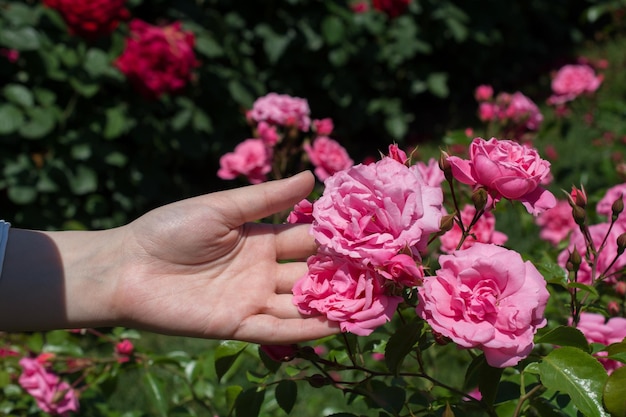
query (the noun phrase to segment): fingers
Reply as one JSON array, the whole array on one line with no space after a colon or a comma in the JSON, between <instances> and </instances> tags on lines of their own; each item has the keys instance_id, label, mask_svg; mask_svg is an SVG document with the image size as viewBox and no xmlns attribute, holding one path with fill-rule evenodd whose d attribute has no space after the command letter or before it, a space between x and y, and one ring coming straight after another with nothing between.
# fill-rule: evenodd
<instances>
[{"instance_id":1,"label":"fingers","mask_svg":"<svg viewBox=\"0 0 626 417\"><path fill-rule=\"evenodd\" d=\"M280 225L274 225L276 252L277 260L305 259L316 252L317 246L314 239L309 232L311 226L307 224L291 225L293 224L284 224Z\"/></svg>"},{"instance_id":2,"label":"fingers","mask_svg":"<svg viewBox=\"0 0 626 417\"><path fill-rule=\"evenodd\" d=\"M217 198L221 205L218 209L223 213L228 222L230 227L234 228L246 222L252 222L269 216L277 212L291 208L298 202L307 197L313 188L315 180L311 172L306 171L286 179L271 181L260 184L214 193L212 197Z\"/></svg>"},{"instance_id":3,"label":"fingers","mask_svg":"<svg viewBox=\"0 0 626 417\"><path fill-rule=\"evenodd\" d=\"M327 320L321 317L282 319L267 315L257 315L248 318L241 325L233 336L236 340L243 340L255 343L266 344L283 344L303 342L317 339L329 336L340 332L338 324Z\"/></svg>"}]
</instances>

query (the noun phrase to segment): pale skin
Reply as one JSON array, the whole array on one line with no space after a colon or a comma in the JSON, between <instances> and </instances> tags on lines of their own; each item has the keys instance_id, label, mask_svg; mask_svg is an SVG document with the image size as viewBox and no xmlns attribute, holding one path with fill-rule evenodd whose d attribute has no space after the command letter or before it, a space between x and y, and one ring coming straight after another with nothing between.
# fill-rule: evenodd
<instances>
[{"instance_id":1,"label":"pale skin","mask_svg":"<svg viewBox=\"0 0 626 417\"><path fill-rule=\"evenodd\" d=\"M295 281L306 272L305 258L316 251L315 242L308 232L308 225L273 225L254 222L291 207L310 193L315 179L309 171L291 178L199 196L157 208L125 226L101 231L75 231L47 232L11 228L3 272L0 278L0 331L21 331L113 326L123 326L166 334L218 339L231 339L268 344L292 343L320 338L337 333L338 327L318 317L303 317L292 303L291 289Z\"/></svg>"}]
</instances>

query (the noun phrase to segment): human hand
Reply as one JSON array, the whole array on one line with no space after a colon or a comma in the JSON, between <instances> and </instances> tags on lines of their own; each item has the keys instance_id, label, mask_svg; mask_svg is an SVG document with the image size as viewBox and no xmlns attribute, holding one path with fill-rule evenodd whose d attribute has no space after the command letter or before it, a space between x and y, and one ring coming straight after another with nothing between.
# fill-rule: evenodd
<instances>
[{"instance_id":1,"label":"human hand","mask_svg":"<svg viewBox=\"0 0 626 417\"><path fill-rule=\"evenodd\" d=\"M291 289L295 281L306 272L306 263L301 261L316 251L315 242L308 232L308 225L266 224L252 222L291 207L309 194L314 184L314 176L307 172L287 179L204 195L157 208L119 230L123 233L121 273L117 280L112 299L113 309L127 327L142 328L163 333L222 339L235 339L259 343L281 344L315 339L339 332L336 326L319 318L303 318L292 303Z\"/></svg>"}]
</instances>

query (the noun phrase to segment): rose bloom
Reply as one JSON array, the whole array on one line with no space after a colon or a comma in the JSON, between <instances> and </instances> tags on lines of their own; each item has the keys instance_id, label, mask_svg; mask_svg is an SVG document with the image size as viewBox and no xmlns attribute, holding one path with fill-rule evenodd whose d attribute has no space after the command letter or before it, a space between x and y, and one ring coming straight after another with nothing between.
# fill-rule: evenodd
<instances>
[{"instance_id":1,"label":"rose bloom","mask_svg":"<svg viewBox=\"0 0 626 417\"><path fill-rule=\"evenodd\" d=\"M313 203L306 199L304 199L297 203L294 208L290 213L287 218L287 222L293 224L309 224L313 222Z\"/></svg>"},{"instance_id":2,"label":"rose bloom","mask_svg":"<svg viewBox=\"0 0 626 417\"><path fill-rule=\"evenodd\" d=\"M423 282L424 272L422 265L418 263L422 260L418 257L417 260L413 257L405 254L399 254L394 256L385 262L382 267L377 269L378 273L385 278L395 283L399 287L414 287L419 285Z\"/></svg>"},{"instance_id":3,"label":"rose bloom","mask_svg":"<svg viewBox=\"0 0 626 417\"><path fill-rule=\"evenodd\" d=\"M531 214L536 215L556 205L556 199L552 193L540 186L550 176L550 163L540 158L538 152L534 149L509 140L500 140L493 138L487 141L481 138L475 138L470 145L470 159L466 160L453 156L446 158L450 164L454 178L463 183L476 187L485 187L493 201L491 207L503 197L512 200L519 200Z\"/></svg>"},{"instance_id":4,"label":"rose bloom","mask_svg":"<svg viewBox=\"0 0 626 417\"><path fill-rule=\"evenodd\" d=\"M18 61L20 54L19 50L14 49L0 48L0 56L5 56L8 61L12 63L16 63Z\"/></svg>"},{"instance_id":5,"label":"rose bloom","mask_svg":"<svg viewBox=\"0 0 626 417\"><path fill-rule=\"evenodd\" d=\"M492 86L490 85L479 85L475 90L475 91L474 95L476 100L480 102L485 101L491 100L493 96L494 91Z\"/></svg>"},{"instance_id":6,"label":"rose bloom","mask_svg":"<svg viewBox=\"0 0 626 417\"><path fill-rule=\"evenodd\" d=\"M572 215L572 209L569 203L564 200L558 200L556 206L547 210L540 214L535 218L535 222L541 229L539 234L540 238L556 246L566 238L573 230L577 229L577 226Z\"/></svg>"},{"instance_id":7,"label":"rose bloom","mask_svg":"<svg viewBox=\"0 0 626 417\"><path fill-rule=\"evenodd\" d=\"M606 216L609 220L612 216L612 207L613 203L621 197L626 205L626 183L622 183L612 187L608 189L602 199L597 203L596 210L597 213Z\"/></svg>"},{"instance_id":8,"label":"rose bloom","mask_svg":"<svg viewBox=\"0 0 626 417\"><path fill-rule=\"evenodd\" d=\"M296 282L293 288L293 302L303 315L324 315L329 321L338 322L342 332L349 332L362 336L366 336L370 334L377 328L390 320L402 298L385 294L383 285L384 279L371 268L352 262L347 257L330 255L322 252L307 259L308 272Z\"/></svg>"},{"instance_id":9,"label":"rose bloom","mask_svg":"<svg viewBox=\"0 0 626 417\"><path fill-rule=\"evenodd\" d=\"M167 26L153 26L138 19L133 19L130 24L130 36L126 41L126 46L121 56L116 60L115 65L129 80L138 92L148 99L154 99L159 97L163 94L180 92L193 77L193 69L199 65L193 50L195 39L193 33L182 30L180 21Z\"/></svg>"},{"instance_id":10,"label":"rose bloom","mask_svg":"<svg viewBox=\"0 0 626 417\"><path fill-rule=\"evenodd\" d=\"M334 129L334 124L331 118L325 118L323 119L317 119L313 120L313 124L315 131L318 136L327 136L331 134Z\"/></svg>"},{"instance_id":11,"label":"rose bloom","mask_svg":"<svg viewBox=\"0 0 626 417\"><path fill-rule=\"evenodd\" d=\"M227 153L220 158L220 168L217 174L220 179L233 179L241 175L247 177L248 181L253 184L257 184L266 181L266 174L271 171L271 160L272 154L271 149L266 146L261 139L247 139L236 146L233 152Z\"/></svg>"},{"instance_id":12,"label":"rose bloom","mask_svg":"<svg viewBox=\"0 0 626 417\"><path fill-rule=\"evenodd\" d=\"M470 234L464 241L460 249L466 249L478 242L485 243L492 243L498 245L502 245L509 239L505 234L495 230L495 224L496 220L494 215L489 212L484 212L471 229ZM450 253L454 251L461 240L462 232L458 224L455 222L453 228L440 237L441 245L442 252ZM466 205L460 213L463 224L467 227L471 222L476 212L475 206L470 205Z\"/></svg>"},{"instance_id":13,"label":"rose bloom","mask_svg":"<svg viewBox=\"0 0 626 417\"><path fill-rule=\"evenodd\" d=\"M552 82L552 90L554 94L548 98L548 104L562 104L566 102L571 101L583 94L590 94L596 91L599 87L603 80L603 76L597 76L593 68L588 65L564 65L557 73Z\"/></svg>"},{"instance_id":14,"label":"rose bloom","mask_svg":"<svg viewBox=\"0 0 626 417\"><path fill-rule=\"evenodd\" d=\"M399 16L405 13L407 10L411 0L372 0L372 7L377 10L383 12L392 18Z\"/></svg>"},{"instance_id":15,"label":"rose bloom","mask_svg":"<svg viewBox=\"0 0 626 417\"><path fill-rule=\"evenodd\" d=\"M277 131L276 125L271 125L266 122L262 121L257 126L256 130L259 137L266 145L271 147L276 145L280 140L281 138Z\"/></svg>"},{"instance_id":16,"label":"rose bloom","mask_svg":"<svg viewBox=\"0 0 626 417\"><path fill-rule=\"evenodd\" d=\"M430 158L427 164L421 161L417 161L414 165L421 175L427 185L434 187L440 187L442 182L445 180L445 176L439 165L438 161L434 158Z\"/></svg>"},{"instance_id":17,"label":"rose bloom","mask_svg":"<svg viewBox=\"0 0 626 417\"><path fill-rule=\"evenodd\" d=\"M295 126L300 130L304 132L308 131L311 123L309 106L306 99L273 93L268 94L259 98L254 102L251 110L247 113L247 117L257 123L263 121L282 126Z\"/></svg>"},{"instance_id":18,"label":"rose bloom","mask_svg":"<svg viewBox=\"0 0 626 417\"><path fill-rule=\"evenodd\" d=\"M118 25L120 21L128 19L130 15L128 11L125 7L126 0L44 0L43 3L47 6L58 11L62 16L68 27L69 32L85 38L91 39L110 34Z\"/></svg>"},{"instance_id":19,"label":"rose bloom","mask_svg":"<svg viewBox=\"0 0 626 417\"><path fill-rule=\"evenodd\" d=\"M425 278L423 286L419 287L417 313L430 324L433 331L451 339L461 347L482 349L490 366L497 367L513 366L529 355L533 347L533 338L538 328L545 326L544 310L549 297L544 278L530 262L525 262L517 252L492 244L476 243L470 248L454 252L450 255L441 255L439 259L441 267L434 276Z\"/></svg>"},{"instance_id":20,"label":"rose bloom","mask_svg":"<svg viewBox=\"0 0 626 417\"><path fill-rule=\"evenodd\" d=\"M511 120L517 125L522 126L529 130L533 131L538 130L543 120L543 116L535 103L526 96L520 92L516 92L511 95L510 94L508 103L504 109L504 118Z\"/></svg>"},{"instance_id":21,"label":"rose bloom","mask_svg":"<svg viewBox=\"0 0 626 417\"><path fill-rule=\"evenodd\" d=\"M19 384L36 400L37 404L41 410L52 415L68 416L70 411L77 411L79 407L78 400L74 391L67 382L61 381L58 376L46 370L42 364L36 359L28 358L24 357L19 362L23 370L18 380Z\"/></svg>"},{"instance_id":22,"label":"rose bloom","mask_svg":"<svg viewBox=\"0 0 626 417\"><path fill-rule=\"evenodd\" d=\"M496 104L489 102L481 102L479 105L478 114L480 121L487 122L495 119L497 110Z\"/></svg>"},{"instance_id":23,"label":"rose bloom","mask_svg":"<svg viewBox=\"0 0 626 417\"><path fill-rule=\"evenodd\" d=\"M345 148L341 146L338 142L325 136L319 136L313 142L313 144L305 143L303 147L311 162L315 167L314 171L319 180L323 181L335 173L346 169L352 166L354 162L349 156Z\"/></svg>"},{"instance_id":24,"label":"rose bloom","mask_svg":"<svg viewBox=\"0 0 626 417\"><path fill-rule=\"evenodd\" d=\"M622 233L626 232L626 224L622 222L616 222L606 239L605 246L595 259L595 275L594 277L592 269L585 259L586 249L586 242L582 234L578 228L574 229L571 234L568 247L559 254L557 258L558 264L564 268L566 267L570 254L576 249L581 256L582 260L577 276L577 282L590 285L597 279L601 273L604 273L611 264L617 253L617 239ZM610 227L610 223L598 223L588 227L590 235L596 249L600 248ZM607 272L607 276L604 281L611 284L615 284L618 277L616 275L622 268L626 267L626 256L620 256Z\"/></svg>"},{"instance_id":25,"label":"rose bloom","mask_svg":"<svg viewBox=\"0 0 626 417\"><path fill-rule=\"evenodd\" d=\"M428 186L417 170L409 167L389 157L385 157L378 162L367 165L360 164L339 172L326 180L323 195L314 203L312 233L318 243L327 247L338 253L360 261L364 264L380 265L402 251L409 249L414 256L425 249L430 234L439 230L443 196L441 188Z\"/></svg>"},{"instance_id":26,"label":"rose bloom","mask_svg":"<svg viewBox=\"0 0 626 417\"><path fill-rule=\"evenodd\" d=\"M406 152L399 148L397 144L391 144L388 148L388 157L393 159L403 164L407 162L408 158Z\"/></svg>"},{"instance_id":27,"label":"rose bloom","mask_svg":"<svg viewBox=\"0 0 626 417\"><path fill-rule=\"evenodd\" d=\"M626 318L620 317L614 317L607 320L603 315L594 313L581 312L577 327L585 336L589 343L597 343L608 346L614 343L621 343L626 337ZM605 368L609 374L618 368L623 366L623 363L613 360L601 358L606 355L606 352L598 352L595 355Z\"/></svg>"}]
</instances>

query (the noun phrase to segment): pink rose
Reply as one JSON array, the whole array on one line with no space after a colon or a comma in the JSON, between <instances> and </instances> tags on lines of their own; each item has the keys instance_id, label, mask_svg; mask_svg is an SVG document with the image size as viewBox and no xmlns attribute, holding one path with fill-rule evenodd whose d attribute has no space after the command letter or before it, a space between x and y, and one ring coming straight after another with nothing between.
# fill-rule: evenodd
<instances>
[{"instance_id":1,"label":"pink rose","mask_svg":"<svg viewBox=\"0 0 626 417\"><path fill-rule=\"evenodd\" d=\"M18 61L20 54L19 50L14 49L0 48L0 56L5 56L8 61L12 63L16 63Z\"/></svg>"},{"instance_id":2,"label":"pink rose","mask_svg":"<svg viewBox=\"0 0 626 417\"><path fill-rule=\"evenodd\" d=\"M313 222L313 203L305 199L295 205L293 210L290 213L287 218L287 222L293 224L298 224L302 223L305 224L309 224Z\"/></svg>"},{"instance_id":3,"label":"pink rose","mask_svg":"<svg viewBox=\"0 0 626 417\"><path fill-rule=\"evenodd\" d=\"M414 257L404 254L398 254L386 261L378 271L380 275L402 287L414 287L419 285L423 282L424 274L423 267L417 263Z\"/></svg>"},{"instance_id":4,"label":"pink rose","mask_svg":"<svg viewBox=\"0 0 626 417\"><path fill-rule=\"evenodd\" d=\"M520 92L516 92L510 96L510 100L504 110L504 114L505 118L513 121L516 125L523 126L527 129L533 131L538 130L543 120L543 116L535 103L526 96Z\"/></svg>"},{"instance_id":5,"label":"pink rose","mask_svg":"<svg viewBox=\"0 0 626 417\"><path fill-rule=\"evenodd\" d=\"M319 180L323 181L332 175L336 173L352 166L354 162L349 156L346 150L336 141L325 136L319 136L314 140L312 145L305 143L303 147L311 162L315 167L314 171Z\"/></svg>"},{"instance_id":6,"label":"pink rose","mask_svg":"<svg viewBox=\"0 0 626 417\"><path fill-rule=\"evenodd\" d=\"M439 259L441 267L433 277L427 277L418 291L417 313L430 324L433 331L450 338L461 347L482 349L489 365L496 367L514 366L534 349L533 338L538 328L545 326L544 310L549 296L544 278L530 262L524 262L518 253L495 245L476 243L470 248L454 252L450 255L442 255Z\"/></svg>"},{"instance_id":7,"label":"pink rose","mask_svg":"<svg viewBox=\"0 0 626 417\"><path fill-rule=\"evenodd\" d=\"M325 246L338 253L352 258L366 264L380 265L407 248L415 255L425 249L430 234L439 230L439 226L443 196L441 188L429 187L416 169L412 169L393 159L385 157L381 161L368 165L360 164L339 172L326 180L323 195L314 203L312 233L318 243Z\"/></svg>"},{"instance_id":8,"label":"pink rose","mask_svg":"<svg viewBox=\"0 0 626 417\"><path fill-rule=\"evenodd\" d=\"M594 313L581 312L577 327L585 336L590 343L597 343L608 346L614 343L622 342L626 336L626 318L620 317L614 317L607 320L603 315ZM606 352L597 352L596 356L610 374L616 369L623 366L623 363L613 360L601 358L606 355Z\"/></svg>"},{"instance_id":9,"label":"pink rose","mask_svg":"<svg viewBox=\"0 0 626 417\"><path fill-rule=\"evenodd\" d=\"M572 209L569 203L564 200L558 200L556 206L541 213L534 219L536 223L541 229L539 235L542 239L547 241L556 246L568 236L577 226L572 215Z\"/></svg>"},{"instance_id":10,"label":"pink rose","mask_svg":"<svg viewBox=\"0 0 626 417\"><path fill-rule=\"evenodd\" d=\"M309 106L307 100L300 98L287 95L282 95L275 93L270 93L265 96L259 98L253 103L253 107L248 113L249 118L257 122L265 121L269 123L284 126L295 126L303 132L308 131L311 123Z\"/></svg>"},{"instance_id":11,"label":"pink rose","mask_svg":"<svg viewBox=\"0 0 626 417\"><path fill-rule=\"evenodd\" d=\"M35 359L24 357L19 362L23 370L18 380L19 384L36 400L37 404L43 411L52 415L59 415L64 416L68 415L70 411L77 411L79 407L78 400L74 391L67 382L61 381L58 376L46 370L42 364Z\"/></svg>"},{"instance_id":12,"label":"pink rose","mask_svg":"<svg viewBox=\"0 0 626 417\"><path fill-rule=\"evenodd\" d=\"M487 141L481 138L475 138L470 145L470 159L466 160L453 156L446 158L450 163L454 178L463 183L476 187L484 187L493 199L493 205L503 197L512 200L520 200L530 214L536 215L556 205L556 200L554 195L539 185L550 176L550 163L540 158L536 150L512 141L493 138Z\"/></svg>"},{"instance_id":13,"label":"pink rose","mask_svg":"<svg viewBox=\"0 0 626 417\"><path fill-rule=\"evenodd\" d=\"M383 278L372 269L350 261L348 258L319 253L307 259L308 269L307 274L300 278L293 287L294 303L302 314L309 315L324 315L329 321L338 322L342 331L349 332L362 336L366 336L370 334L377 328L390 320L402 298L394 296L385 295L383 288Z\"/></svg>"},{"instance_id":14,"label":"pink rose","mask_svg":"<svg viewBox=\"0 0 626 417\"><path fill-rule=\"evenodd\" d=\"M609 230L611 231L606 239L604 248L592 261L595 265L595 277L591 266L586 262L586 242L579 228L575 228L570 236L568 248L560 253L557 258L558 264L565 268L570 255L575 249L581 254L582 261L577 276L577 282L584 284L592 284L595 280L599 278L599 274L607 271L605 282L616 284L616 273L626 266L626 257L622 256L618 257L616 262L612 263L617 253L617 239L621 233L626 232L626 225L622 222L616 222L614 226L610 229L610 223L600 223L589 226L589 233L596 249L600 248Z\"/></svg>"},{"instance_id":15,"label":"pink rose","mask_svg":"<svg viewBox=\"0 0 626 417\"><path fill-rule=\"evenodd\" d=\"M257 126L257 132L260 139L262 139L265 144L270 147L275 146L280 140L280 136L277 131L276 126L268 124L267 122L261 121Z\"/></svg>"},{"instance_id":16,"label":"pink rose","mask_svg":"<svg viewBox=\"0 0 626 417\"><path fill-rule=\"evenodd\" d=\"M58 11L60 13L67 25L70 33L90 39L96 38L100 36L109 35L118 25L120 21L128 18L131 15L125 7L126 0L44 0L43 3L47 6Z\"/></svg>"},{"instance_id":17,"label":"pink rose","mask_svg":"<svg viewBox=\"0 0 626 417\"><path fill-rule=\"evenodd\" d=\"M478 112L480 121L487 122L492 120L495 118L497 109L494 103L488 102L482 102L479 104L479 108Z\"/></svg>"},{"instance_id":18,"label":"pink rose","mask_svg":"<svg viewBox=\"0 0 626 417\"><path fill-rule=\"evenodd\" d=\"M621 197L626 205L626 183L622 183L612 187L608 189L602 199L597 203L596 210L597 213L606 216L610 219L612 215L612 204Z\"/></svg>"},{"instance_id":19,"label":"pink rose","mask_svg":"<svg viewBox=\"0 0 626 417\"><path fill-rule=\"evenodd\" d=\"M313 120L313 124L315 132L318 136L327 136L331 134L334 129L334 124L331 118L325 118L323 119L319 119Z\"/></svg>"},{"instance_id":20,"label":"pink rose","mask_svg":"<svg viewBox=\"0 0 626 417\"><path fill-rule=\"evenodd\" d=\"M548 104L561 104L570 101L583 94L590 94L596 91L599 87L603 80L603 76L596 76L595 71L588 65L564 65L557 73L552 82L552 90L554 94L548 98Z\"/></svg>"},{"instance_id":21,"label":"pink rose","mask_svg":"<svg viewBox=\"0 0 626 417\"><path fill-rule=\"evenodd\" d=\"M460 249L466 249L478 242L485 243L490 243L498 245L502 245L509 239L505 234L495 230L495 216L489 212L484 212L471 229L470 234L464 241ZM461 240L462 232L458 224L455 222L453 228L440 237L441 243L441 249L443 252L450 253L454 251ZM463 223L466 228L470 225L476 213L476 209L471 205L466 205L461 212L461 218Z\"/></svg>"},{"instance_id":22,"label":"pink rose","mask_svg":"<svg viewBox=\"0 0 626 417\"><path fill-rule=\"evenodd\" d=\"M193 69L199 65L193 50L195 40L194 33L183 31L180 22L164 27L154 26L138 19L133 19L130 24L131 35L126 41L126 46L121 56L116 60L115 65L128 79L140 94L149 99L155 99L164 94L180 92L193 77Z\"/></svg>"},{"instance_id":23,"label":"pink rose","mask_svg":"<svg viewBox=\"0 0 626 417\"><path fill-rule=\"evenodd\" d=\"M492 86L490 85L480 85L475 89L475 93L474 95L476 100L479 102L491 100L493 96L494 91Z\"/></svg>"},{"instance_id":24,"label":"pink rose","mask_svg":"<svg viewBox=\"0 0 626 417\"><path fill-rule=\"evenodd\" d=\"M399 148L397 144L391 144L388 148L388 157L393 159L403 164L407 162L408 158L406 152Z\"/></svg>"},{"instance_id":25,"label":"pink rose","mask_svg":"<svg viewBox=\"0 0 626 417\"><path fill-rule=\"evenodd\" d=\"M442 182L445 180L445 176L439 165L438 161L434 158L430 158L427 164L421 161L417 161L414 166L418 171L421 175L427 185L434 187L440 187Z\"/></svg>"},{"instance_id":26,"label":"pink rose","mask_svg":"<svg viewBox=\"0 0 626 417\"><path fill-rule=\"evenodd\" d=\"M271 171L271 149L265 146L261 139L247 139L236 146L233 152L223 155L220 159L220 168L217 174L219 178L226 179L233 179L241 175L246 176L250 183L255 184L260 183L266 180L266 174Z\"/></svg>"}]
</instances>

